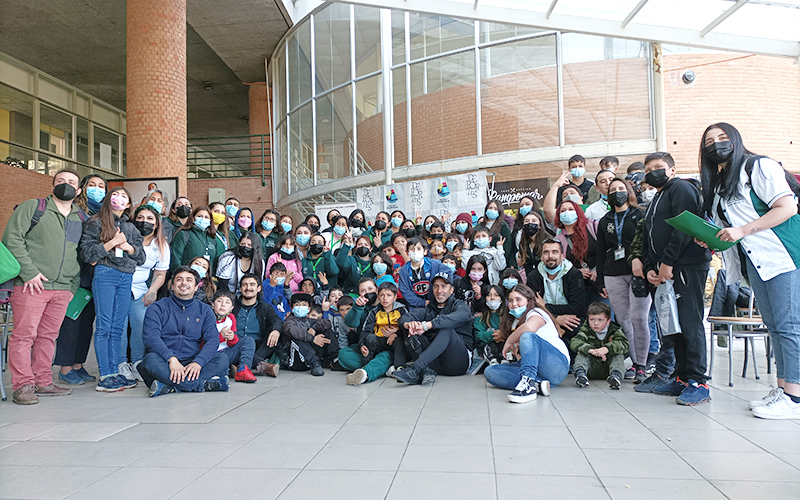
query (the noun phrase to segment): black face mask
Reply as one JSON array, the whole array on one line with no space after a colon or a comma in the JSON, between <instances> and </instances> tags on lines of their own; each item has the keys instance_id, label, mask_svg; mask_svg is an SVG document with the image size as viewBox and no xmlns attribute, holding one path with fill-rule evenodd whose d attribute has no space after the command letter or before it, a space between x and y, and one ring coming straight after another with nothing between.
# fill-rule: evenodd
<instances>
[{"instance_id":1,"label":"black face mask","mask_svg":"<svg viewBox=\"0 0 800 500\"><path fill-rule=\"evenodd\" d=\"M313 234L317 233L319 229L319 226L317 225L309 224L309 227L312 233Z\"/></svg>"},{"instance_id":2,"label":"black face mask","mask_svg":"<svg viewBox=\"0 0 800 500\"><path fill-rule=\"evenodd\" d=\"M254 253L254 249L252 247L238 246L238 252L240 257L243 258L250 258L252 257Z\"/></svg>"},{"instance_id":3,"label":"black face mask","mask_svg":"<svg viewBox=\"0 0 800 500\"><path fill-rule=\"evenodd\" d=\"M154 232L155 225L151 223L143 221L136 221L132 224L139 230L140 234L144 237L148 236Z\"/></svg>"},{"instance_id":4,"label":"black face mask","mask_svg":"<svg viewBox=\"0 0 800 500\"><path fill-rule=\"evenodd\" d=\"M650 185L658 189L663 187L669 180L665 169L658 169L656 170L652 170L645 175L645 182Z\"/></svg>"},{"instance_id":5,"label":"black face mask","mask_svg":"<svg viewBox=\"0 0 800 500\"><path fill-rule=\"evenodd\" d=\"M360 257L365 257L369 255L370 251L368 247L362 247L364 246L360 247L355 250L355 254Z\"/></svg>"},{"instance_id":6,"label":"black face mask","mask_svg":"<svg viewBox=\"0 0 800 500\"><path fill-rule=\"evenodd\" d=\"M311 254L318 254L322 253L323 249L323 245L318 243L316 244L312 244L309 246L309 250Z\"/></svg>"},{"instance_id":7,"label":"black face mask","mask_svg":"<svg viewBox=\"0 0 800 500\"><path fill-rule=\"evenodd\" d=\"M442 234L431 234L431 239L434 240L439 240L439 241L443 240L444 235Z\"/></svg>"},{"instance_id":8,"label":"black face mask","mask_svg":"<svg viewBox=\"0 0 800 500\"><path fill-rule=\"evenodd\" d=\"M539 229L539 225L537 224L532 223L528 223L523 225L523 231L526 236L531 237L537 234Z\"/></svg>"},{"instance_id":9,"label":"black face mask","mask_svg":"<svg viewBox=\"0 0 800 500\"><path fill-rule=\"evenodd\" d=\"M176 213L178 217L179 218L183 219L184 218L188 218L191 213L191 207L190 207L186 205L183 205L176 208Z\"/></svg>"},{"instance_id":10,"label":"black face mask","mask_svg":"<svg viewBox=\"0 0 800 500\"><path fill-rule=\"evenodd\" d=\"M608 201L610 205L617 207L621 207L628 202L628 195L627 191L617 191L608 195Z\"/></svg>"},{"instance_id":11,"label":"black face mask","mask_svg":"<svg viewBox=\"0 0 800 500\"><path fill-rule=\"evenodd\" d=\"M733 147L731 141L722 141L720 142L715 142L705 147L704 149L706 157L712 162L717 165L722 164L728 161L732 155L733 151Z\"/></svg>"},{"instance_id":12,"label":"black face mask","mask_svg":"<svg viewBox=\"0 0 800 500\"><path fill-rule=\"evenodd\" d=\"M376 292L370 292L365 295L366 300L367 298L368 304L371 304L377 299L378 295Z\"/></svg>"},{"instance_id":13,"label":"black face mask","mask_svg":"<svg viewBox=\"0 0 800 500\"><path fill-rule=\"evenodd\" d=\"M349 225L352 227L363 228L364 226L364 222L359 219L352 219L349 221Z\"/></svg>"},{"instance_id":14,"label":"black face mask","mask_svg":"<svg viewBox=\"0 0 800 500\"><path fill-rule=\"evenodd\" d=\"M402 231L406 238L409 239L415 236L416 236L416 230L412 228L404 228Z\"/></svg>"},{"instance_id":15,"label":"black face mask","mask_svg":"<svg viewBox=\"0 0 800 500\"><path fill-rule=\"evenodd\" d=\"M375 223L375 228L377 231L381 231L385 230L387 226L386 222L380 219L377 219Z\"/></svg>"},{"instance_id":16,"label":"black face mask","mask_svg":"<svg viewBox=\"0 0 800 500\"><path fill-rule=\"evenodd\" d=\"M75 188L69 184L63 183L58 185L53 188L53 195L60 200L65 201L71 201L76 197L77 193Z\"/></svg>"}]
</instances>

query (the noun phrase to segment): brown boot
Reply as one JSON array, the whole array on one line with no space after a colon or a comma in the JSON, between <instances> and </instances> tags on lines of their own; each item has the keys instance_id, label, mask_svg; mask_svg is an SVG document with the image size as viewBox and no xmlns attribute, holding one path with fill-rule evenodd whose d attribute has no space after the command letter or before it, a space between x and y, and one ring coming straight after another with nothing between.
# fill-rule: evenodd
<instances>
[{"instance_id":1,"label":"brown boot","mask_svg":"<svg viewBox=\"0 0 800 500\"><path fill-rule=\"evenodd\" d=\"M13 402L20 405L28 405L37 404L39 400L35 392L35 385L25 385L13 392Z\"/></svg>"},{"instance_id":2,"label":"brown boot","mask_svg":"<svg viewBox=\"0 0 800 500\"><path fill-rule=\"evenodd\" d=\"M259 375L264 375L273 377L277 377L279 372L279 365L275 364L271 364L264 361L261 361L256 367L253 371L254 374Z\"/></svg>"},{"instance_id":3,"label":"brown boot","mask_svg":"<svg viewBox=\"0 0 800 500\"><path fill-rule=\"evenodd\" d=\"M72 394L72 389L64 388L55 385L51 383L50 385L43 387L36 387L35 390L36 395L41 396L63 396Z\"/></svg>"}]
</instances>

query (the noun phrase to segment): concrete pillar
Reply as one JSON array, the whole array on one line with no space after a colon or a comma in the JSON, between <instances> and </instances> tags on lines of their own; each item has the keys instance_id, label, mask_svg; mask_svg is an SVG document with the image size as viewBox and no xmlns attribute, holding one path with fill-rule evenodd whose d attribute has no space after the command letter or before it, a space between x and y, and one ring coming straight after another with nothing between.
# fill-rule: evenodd
<instances>
[{"instance_id":1,"label":"concrete pillar","mask_svg":"<svg viewBox=\"0 0 800 500\"><path fill-rule=\"evenodd\" d=\"M262 144L262 138L251 138L251 175L262 176L262 145L264 155L263 162L265 176L261 182L266 182L267 176L271 176L271 149L270 145L271 123L270 115L272 103L267 101L271 98L271 89L265 82L249 84L249 135L264 135Z\"/></svg>"},{"instance_id":2,"label":"concrete pillar","mask_svg":"<svg viewBox=\"0 0 800 500\"><path fill-rule=\"evenodd\" d=\"M666 136L666 118L664 86L663 61L663 55L661 43L652 43L653 55L652 67L653 69L652 79L653 85L653 105L655 133L656 142L658 151L669 151Z\"/></svg>"},{"instance_id":3,"label":"concrete pillar","mask_svg":"<svg viewBox=\"0 0 800 500\"><path fill-rule=\"evenodd\" d=\"M186 67L186 0L128 0L127 8L127 177L132 178L161 177L179 177L179 193L184 196L187 192L187 90Z\"/></svg>"}]
</instances>

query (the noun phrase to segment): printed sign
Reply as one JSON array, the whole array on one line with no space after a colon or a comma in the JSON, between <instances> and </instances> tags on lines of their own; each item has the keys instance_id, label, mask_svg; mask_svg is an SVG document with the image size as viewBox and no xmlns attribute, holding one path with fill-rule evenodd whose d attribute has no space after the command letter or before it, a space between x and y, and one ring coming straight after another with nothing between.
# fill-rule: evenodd
<instances>
[{"instance_id":1,"label":"printed sign","mask_svg":"<svg viewBox=\"0 0 800 500\"><path fill-rule=\"evenodd\" d=\"M496 199L502 202L506 208L518 208L519 201L522 197L527 196L538 202L538 206L541 207L544 197L549 189L549 179L545 178L537 179L523 180L504 182L492 182L488 188L488 199Z\"/></svg>"}]
</instances>

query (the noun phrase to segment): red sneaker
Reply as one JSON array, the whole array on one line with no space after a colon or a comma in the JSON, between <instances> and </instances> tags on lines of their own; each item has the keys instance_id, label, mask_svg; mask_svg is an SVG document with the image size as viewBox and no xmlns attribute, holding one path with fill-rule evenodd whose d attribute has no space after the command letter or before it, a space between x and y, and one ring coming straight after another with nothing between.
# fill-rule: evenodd
<instances>
[{"instance_id":1,"label":"red sneaker","mask_svg":"<svg viewBox=\"0 0 800 500\"><path fill-rule=\"evenodd\" d=\"M244 367L244 368L236 373L234 379L237 382L252 383L256 382L257 378L255 376L248 367Z\"/></svg>"}]
</instances>

